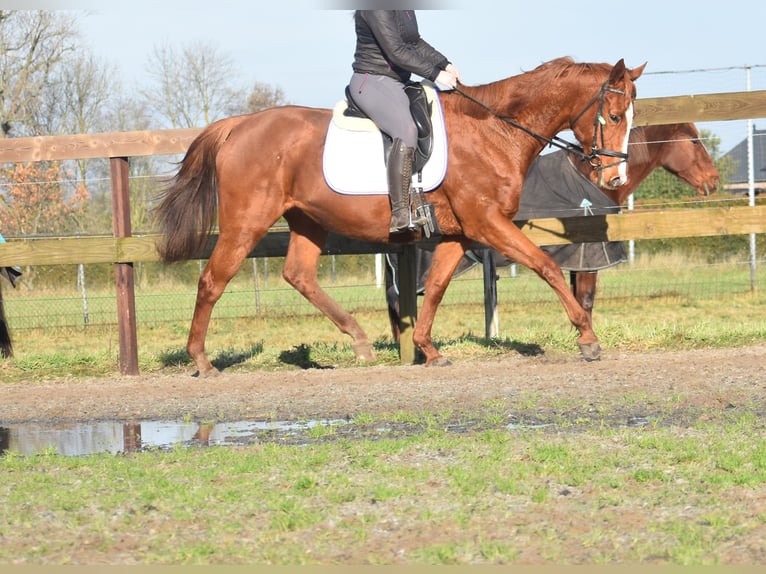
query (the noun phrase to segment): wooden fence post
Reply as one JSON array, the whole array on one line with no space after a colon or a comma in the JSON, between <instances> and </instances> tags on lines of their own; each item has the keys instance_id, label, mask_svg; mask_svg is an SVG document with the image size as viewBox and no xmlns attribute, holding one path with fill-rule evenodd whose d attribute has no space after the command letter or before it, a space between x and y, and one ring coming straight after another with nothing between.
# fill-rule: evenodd
<instances>
[{"instance_id":1,"label":"wooden fence post","mask_svg":"<svg viewBox=\"0 0 766 574\"><path fill-rule=\"evenodd\" d=\"M138 362L135 303L133 263L125 262L116 262L115 267L115 281L120 353L120 372L124 375L139 375ZM130 215L129 180L128 157L112 157L110 161L110 168L113 218L113 236L119 238L130 237L132 233Z\"/></svg>"}]
</instances>

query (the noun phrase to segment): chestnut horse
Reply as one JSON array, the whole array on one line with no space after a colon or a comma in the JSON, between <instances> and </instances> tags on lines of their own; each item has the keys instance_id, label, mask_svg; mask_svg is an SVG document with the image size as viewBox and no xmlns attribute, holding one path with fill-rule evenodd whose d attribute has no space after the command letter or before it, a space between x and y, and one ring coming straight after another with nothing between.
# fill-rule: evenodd
<instances>
[{"instance_id":1,"label":"chestnut horse","mask_svg":"<svg viewBox=\"0 0 766 574\"><path fill-rule=\"evenodd\" d=\"M631 177L626 184L617 188L598 188L617 206L624 205L625 201L654 170L661 167L696 189L698 194L705 196L714 192L720 184L720 176L712 158L701 141L697 127L692 123L681 123L638 127L631 130L629 146L628 169ZM591 315L595 299L598 271L594 269L582 270L570 270L570 285L578 301ZM386 271L386 294L392 333L395 340L399 340L400 328L400 318L398 306L398 287L391 266L397 267L397 255L391 253ZM430 267L430 252L419 248L416 273L417 277L418 293L422 295L422 285ZM472 251L461 260L458 269L463 273L482 260L482 252ZM586 178L597 184L593 177L593 171L587 162L570 156L572 165ZM513 262L496 253L491 253L497 266L507 266ZM558 254L555 249L550 253L560 265L564 264ZM517 217L522 220L526 219L523 207ZM545 174L552 180L556 178L557 173ZM577 198L578 189L571 191L573 198ZM557 213L552 212L546 217L557 217ZM530 193L525 186L524 193ZM562 189L562 195L568 189ZM566 179L560 176L562 182Z\"/></svg>"},{"instance_id":2,"label":"chestnut horse","mask_svg":"<svg viewBox=\"0 0 766 574\"><path fill-rule=\"evenodd\" d=\"M201 277L186 349L202 377L215 371L205 352L205 339L213 307L252 249L282 215L291 231L282 277L331 320L340 331L350 336L358 360L374 360L373 346L355 319L322 290L317 280L317 265L329 231L356 239L377 242L411 242L422 238L421 231L389 235L390 206L387 196L343 196L332 191L323 179L322 160L325 136L331 117L331 110L284 105L250 115L228 118L212 123L192 142L170 186L162 193L156 211L161 236L156 247L164 263L200 257L218 218L219 237ZM449 165L443 183L429 195L442 237L435 251L420 318L413 332L413 341L425 357L427 365L448 363L432 344L431 329L435 313L454 270L471 241L477 241L532 269L553 287L577 331L581 352L586 359L598 359L600 346L589 317L568 288L560 268L516 227L512 220L518 208L523 181L531 162L559 131L571 130L604 186L617 187L627 182L625 161L636 93L634 83L646 65L629 70L621 59L615 65L572 62L571 58L558 58L521 75L440 95L448 140Z\"/></svg>"}]
</instances>

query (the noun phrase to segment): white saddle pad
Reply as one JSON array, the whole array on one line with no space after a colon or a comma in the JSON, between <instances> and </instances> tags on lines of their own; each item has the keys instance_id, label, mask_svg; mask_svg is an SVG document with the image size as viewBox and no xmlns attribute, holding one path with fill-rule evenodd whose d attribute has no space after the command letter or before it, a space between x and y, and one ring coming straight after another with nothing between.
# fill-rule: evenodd
<instances>
[{"instance_id":1,"label":"white saddle pad","mask_svg":"<svg viewBox=\"0 0 766 574\"><path fill-rule=\"evenodd\" d=\"M323 171L326 182L334 191L344 194L373 195L380 194L387 195L388 191L382 134L371 120L344 116L343 112L347 106L346 100L336 103L326 137L323 159ZM417 173L413 177L413 185L420 187L425 191L430 191L439 186L445 177L447 166L447 147L446 132L441 104L435 89L425 84L427 98L432 104L432 128L434 140L431 157L422 170L422 182L418 181Z\"/></svg>"}]
</instances>

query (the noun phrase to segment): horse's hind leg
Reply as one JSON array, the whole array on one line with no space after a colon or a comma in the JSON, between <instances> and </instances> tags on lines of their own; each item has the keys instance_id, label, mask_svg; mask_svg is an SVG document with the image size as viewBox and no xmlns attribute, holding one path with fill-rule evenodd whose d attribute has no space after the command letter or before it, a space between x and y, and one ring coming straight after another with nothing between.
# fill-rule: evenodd
<instances>
[{"instance_id":1,"label":"horse's hind leg","mask_svg":"<svg viewBox=\"0 0 766 574\"><path fill-rule=\"evenodd\" d=\"M596 293L598 272L576 271L570 271L570 284L574 295L577 300L590 317L592 323L592 310L594 305Z\"/></svg>"},{"instance_id":2,"label":"horse's hind leg","mask_svg":"<svg viewBox=\"0 0 766 574\"><path fill-rule=\"evenodd\" d=\"M352 338L352 347L358 359L364 361L371 361L375 359L373 348L366 335L352 315L335 302L320 286L317 280L317 270L319 258L327 235L327 231L304 219L299 222L294 215L290 220L292 230L283 270L283 278L335 324L339 330ZM300 231L296 231L296 227L300 227Z\"/></svg>"},{"instance_id":3,"label":"horse's hind leg","mask_svg":"<svg viewBox=\"0 0 766 574\"><path fill-rule=\"evenodd\" d=\"M248 240L243 243L238 234L221 234L210 258L199 279L196 303L187 343L187 351L197 367L201 378L218 372L210 362L205 351L205 340L213 308L223 293L227 284L238 271L246 257L265 233L267 229L258 232L254 232L249 235Z\"/></svg>"}]
</instances>

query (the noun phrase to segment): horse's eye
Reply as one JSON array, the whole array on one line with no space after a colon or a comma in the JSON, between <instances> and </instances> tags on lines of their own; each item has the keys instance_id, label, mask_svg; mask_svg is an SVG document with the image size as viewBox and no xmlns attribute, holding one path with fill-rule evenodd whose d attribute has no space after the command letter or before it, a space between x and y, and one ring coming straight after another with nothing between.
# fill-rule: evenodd
<instances>
[{"instance_id":1,"label":"horse's eye","mask_svg":"<svg viewBox=\"0 0 766 574\"><path fill-rule=\"evenodd\" d=\"M620 117L614 114L610 114L610 116L609 116L611 121L616 124L620 123Z\"/></svg>"}]
</instances>

